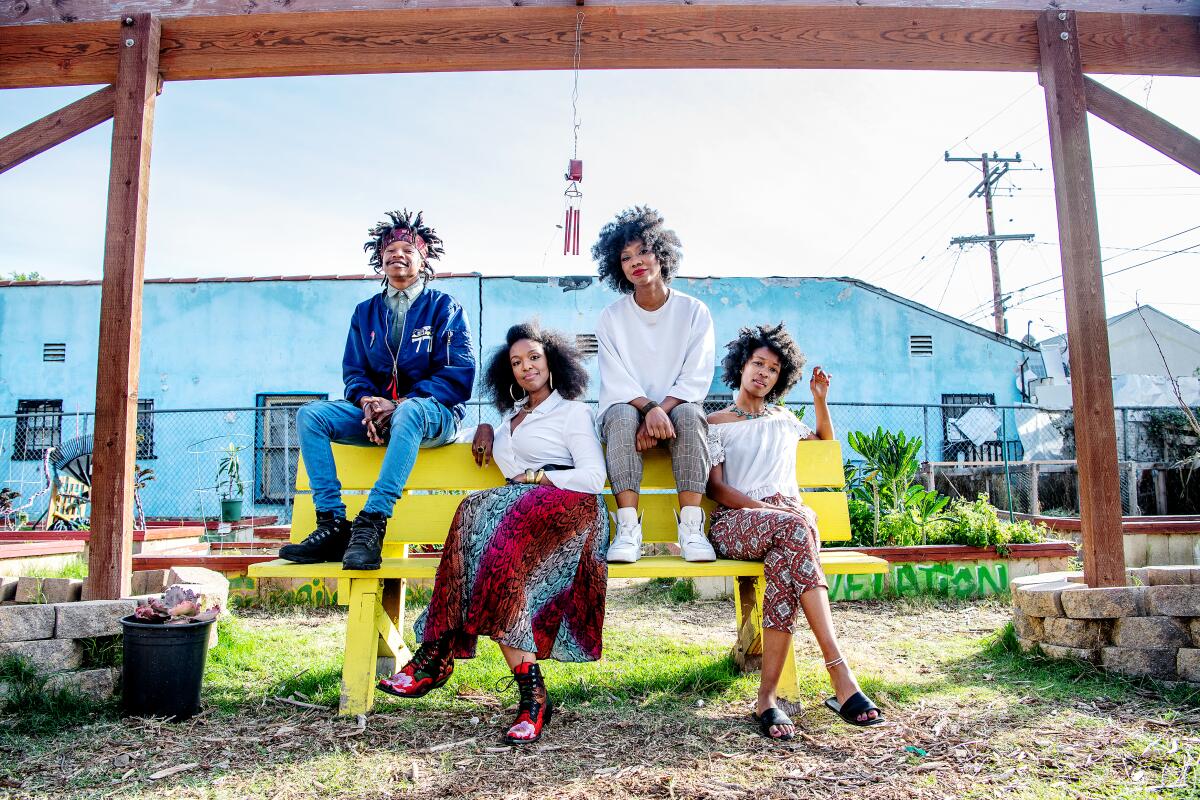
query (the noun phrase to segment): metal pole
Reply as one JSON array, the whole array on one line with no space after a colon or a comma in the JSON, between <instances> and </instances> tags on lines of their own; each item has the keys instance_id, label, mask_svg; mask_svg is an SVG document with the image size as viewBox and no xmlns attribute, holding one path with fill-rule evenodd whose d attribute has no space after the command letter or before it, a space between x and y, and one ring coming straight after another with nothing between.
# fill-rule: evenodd
<instances>
[{"instance_id":1,"label":"metal pole","mask_svg":"<svg viewBox=\"0 0 1200 800\"><path fill-rule=\"evenodd\" d=\"M1010 522L1015 521L1012 494L1011 475L1009 461L1007 442L1007 411L1001 410L1001 450L1004 467L1006 495L1009 519Z\"/></svg>"}]
</instances>

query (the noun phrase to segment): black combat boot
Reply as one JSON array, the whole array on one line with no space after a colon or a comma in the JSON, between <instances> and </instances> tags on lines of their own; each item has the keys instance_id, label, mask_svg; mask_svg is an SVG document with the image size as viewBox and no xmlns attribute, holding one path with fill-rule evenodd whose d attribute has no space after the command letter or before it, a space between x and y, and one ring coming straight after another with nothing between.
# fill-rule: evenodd
<instances>
[{"instance_id":1,"label":"black combat boot","mask_svg":"<svg viewBox=\"0 0 1200 800\"><path fill-rule=\"evenodd\" d=\"M343 556L343 568L347 570L375 570L380 568L382 546L388 519L382 513L362 511L351 524L349 543Z\"/></svg>"},{"instance_id":2,"label":"black combat boot","mask_svg":"<svg viewBox=\"0 0 1200 800\"><path fill-rule=\"evenodd\" d=\"M277 552L280 558L300 564L307 564L339 561L343 556L351 536L351 525L343 515L332 511L317 511L317 528L301 542L285 545Z\"/></svg>"}]
</instances>

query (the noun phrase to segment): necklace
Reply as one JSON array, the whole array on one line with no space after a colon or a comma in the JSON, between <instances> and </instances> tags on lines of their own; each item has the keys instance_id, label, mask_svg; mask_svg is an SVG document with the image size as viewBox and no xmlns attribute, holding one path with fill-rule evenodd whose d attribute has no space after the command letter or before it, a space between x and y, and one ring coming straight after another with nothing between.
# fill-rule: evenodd
<instances>
[{"instance_id":1,"label":"necklace","mask_svg":"<svg viewBox=\"0 0 1200 800\"><path fill-rule=\"evenodd\" d=\"M760 413L755 413L744 411L735 404L728 409L731 411L737 416L744 419L755 419L765 417L770 413L770 409L766 408Z\"/></svg>"}]
</instances>

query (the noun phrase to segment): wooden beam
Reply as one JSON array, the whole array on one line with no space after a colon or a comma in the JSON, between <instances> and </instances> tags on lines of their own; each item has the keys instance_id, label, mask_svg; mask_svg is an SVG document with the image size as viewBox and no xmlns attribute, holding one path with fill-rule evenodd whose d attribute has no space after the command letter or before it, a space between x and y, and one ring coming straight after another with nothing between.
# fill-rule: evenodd
<instances>
[{"instance_id":1,"label":"wooden beam","mask_svg":"<svg viewBox=\"0 0 1200 800\"><path fill-rule=\"evenodd\" d=\"M1087 111L1195 172L1200 173L1200 140L1136 103L1091 78L1084 78Z\"/></svg>"},{"instance_id":2,"label":"wooden beam","mask_svg":"<svg viewBox=\"0 0 1200 800\"><path fill-rule=\"evenodd\" d=\"M23 0L0 7L0 25L16 25L108 21L132 11L152 13L163 20L185 17L220 16L343 11L348 5L346 0L274 0L260 3L237 0ZM353 10L374 10L527 7L571 7L585 4L579 0L412 0L353 0ZM1060 10L1162 15L1200 16L1200 0L1142 0L1134 4L1127 0L1057 0L1052 4ZM719 6L754 5L768 7L806 6L811 7L844 7L864 5L864 0L606 0L586 8L601 6ZM870 7L909 9L917 7L979 10L980 0L869 0ZM986 10L1018 10L1037 13L1046 9L1047 0L988 0Z\"/></svg>"},{"instance_id":3,"label":"wooden beam","mask_svg":"<svg viewBox=\"0 0 1200 800\"><path fill-rule=\"evenodd\" d=\"M76 101L0 139L0 174L15 166L112 118L114 102L114 88L109 86Z\"/></svg>"},{"instance_id":4,"label":"wooden beam","mask_svg":"<svg viewBox=\"0 0 1200 800\"><path fill-rule=\"evenodd\" d=\"M1040 77L1046 97L1064 286L1078 470L1085 578L1089 586L1125 586L1121 499L1107 325L1083 73L1075 15L1070 12L1045 12L1039 17Z\"/></svg>"},{"instance_id":5,"label":"wooden beam","mask_svg":"<svg viewBox=\"0 0 1200 800\"><path fill-rule=\"evenodd\" d=\"M772 6L688 6L586 7L583 34L583 68L836 68L1036 71L1038 63L1036 15L1030 12L933 8L823 8ZM179 18L164 23L161 70L167 80L303 75L467 71L569 69L572 64L576 8L421 9ZM115 74L119 35L109 23L0 26L0 88L111 82ZM1093 13L1081 16L1079 23L1084 69L1095 72L1167 75L1200 75L1200 32L1193 17Z\"/></svg>"},{"instance_id":6,"label":"wooden beam","mask_svg":"<svg viewBox=\"0 0 1200 800\"><path fill-rule=\"evenodd\" d=\"M118 598L129 594L132 552L133 477L136 448L136 415L140 358L143 272L146 238L146 215L154 105L158 86L159 21L148 14L136 14L119 25L121 48L115 87L115 105L101 302L91 501L92 515L87 596L92 599Z\"/></svg>"}]
</instances>

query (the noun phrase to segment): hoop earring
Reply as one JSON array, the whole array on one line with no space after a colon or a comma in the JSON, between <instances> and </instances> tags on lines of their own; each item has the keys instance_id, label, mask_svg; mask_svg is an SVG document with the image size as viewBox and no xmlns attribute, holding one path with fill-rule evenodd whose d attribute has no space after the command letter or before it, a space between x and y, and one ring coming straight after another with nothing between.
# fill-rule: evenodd
<instances>
[{"instance_id":1,"label":"hoop earring","mask_svg":"<svg viewBox=\"0 0 1200 800\"><path fill-rule=\"evenodd\" d=\"M553 375L552 370L549 375L549 386L551 391L554 391L553 379Z\"/></svg>"},{"instance_id":2,"label":"hoop earring","mask_svg":"<svg viewBox=\"0 0 1200 800\"><path fill-rule=\"evenodd\" d=\"M513 401L516 402L527 399L528 393L523 390L523 394L521 398L517 398L513 389L513 384L510 384L509 389L510 397L512 397Z\"/></svg>"}]
</instances>

